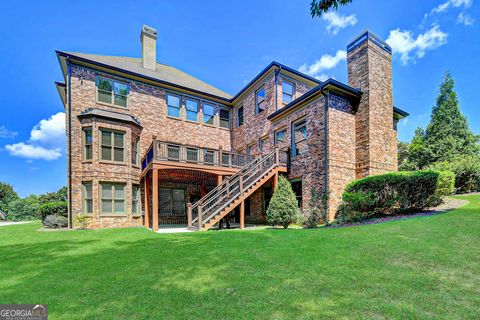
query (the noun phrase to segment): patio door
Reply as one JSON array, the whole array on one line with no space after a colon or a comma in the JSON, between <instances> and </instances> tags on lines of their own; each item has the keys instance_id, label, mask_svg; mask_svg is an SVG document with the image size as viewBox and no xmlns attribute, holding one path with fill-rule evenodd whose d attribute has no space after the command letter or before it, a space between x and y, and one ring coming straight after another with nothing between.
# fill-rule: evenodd
<instances>
[{"instance_id":1,"label":"patio door","mask_svg":"<svg viewBox=\"0 0 480 320\"><path fill-rule=\"evenodd\" d=\"M187 224L186 205L185 189L169 188L159 188L159 225L182 225Z\"/></svg>"}]
</instances>

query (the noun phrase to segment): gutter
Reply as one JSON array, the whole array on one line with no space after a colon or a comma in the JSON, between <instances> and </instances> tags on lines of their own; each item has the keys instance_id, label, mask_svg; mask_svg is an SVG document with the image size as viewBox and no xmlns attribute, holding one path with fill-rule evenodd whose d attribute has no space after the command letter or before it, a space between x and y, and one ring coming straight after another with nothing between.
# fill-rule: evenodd
<instances>
[{"instance_id":1,"label":"gutter","mask_svg":"<svg viewBox=\"0 0 480 320\"><path fill-rule=\"evenodd\" d=\"M72 123L71 116L71 66L70 61L68 56L66 57L67 65L67 70L68 96L67 100L68 106L68 191L69 197L68 228L73 228L72 217L72 185L72 144L71 125Z\"/></svg>"},{"instance_id":2,"label":"gutter","mask_svg":"<svg viewBox=\"0 0 480 320\"><path fill-rule=\"evenodd\" d=\"M322 87L321 92L321 93L324 97L325 101L324 106L324 133L325 137L324 146L324 166L325 170L324 175L324 186L325 192L329 193L328 168L328 162L329 142L328 144L329 139L328 134L329 136L328 119L329 119L328 114L329 106L330 92L325 93L324 89ZM329 207L329 203L327 200L326 205L326 211L328 214Z\"/></svg>"}]
</instances>

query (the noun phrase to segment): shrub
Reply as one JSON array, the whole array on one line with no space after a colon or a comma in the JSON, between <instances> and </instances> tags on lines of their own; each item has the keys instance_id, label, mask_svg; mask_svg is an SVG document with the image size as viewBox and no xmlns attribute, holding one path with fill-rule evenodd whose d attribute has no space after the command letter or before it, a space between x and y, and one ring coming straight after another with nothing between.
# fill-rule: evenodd
<instances>
[{"instance_id":1,"label":"shrub","mask_svg":"<svg viewBox=\"0 0 480 320\"><path fill-rule=\"evenodd\" d=\"M313 188L311 191L311 197L309 201L309 214L307 218L303 222L304 228L316 228L319 224L324 223L328 223L328 205L329 193L324 191L322 192Z\"/></svg>"},{"instance_id":2,"label":"shrub","mask_svg":"<svg viewBox=\"0 0 480 320\"><path fill-rule=\"evenodd\" d=\"M337 220L341 223L350 222L354 222L377 216L395 214L402 212L411 212L440 204L444 196L451 194L454 190L454 177L453 173L446 171L416 171L414 172L396 172L373 176L368 177L354 181L347 185L342 196L342 203L339 208L337 214Z\"/></svg>"},{"instance_id":3,"label":"shrub","mask_svg":"<svg viewBox=\"0 0 480 320\"><path fill-rule=\"evenodd\" d=\"M65 201L59 201L57 202L48 202L43 204L39 206L38 213L39 217L43 222L47 216L54 215L65 217L67 216L68 208L67 202Z\"/></svg>"},{"instance_id":4,"label":"shrub","mask_svg":"<svg viewBox=\"0 0 480 320\"><path fill-rule=\"evenodd\" d=\"M91 222L91 217L84 214L74 215L74 225L79 229L85 229L89 227Z\"/></svg>"},{"instance_id":5,"label":"shrub","mask_svg":"<svg viewBox=\"0 0 480 320\"><path fill-rule=\"evenodd\" d=\"M67 218L62 216L52 215L47 215L43 221L43 225L48 228L62 228L67 227L68 223Z\"/></svg>"},{"instance_id":6,"label":"shrub","mask_svg":"<svg viewBox=\"0 0 480 320\"><path fill-rule=\"evenodd\" d=\"M431 165L429 168L433 170L452 171L455 175L455 193L464 193L480 191L480 157L476 156L462 156L464 157L459 157L451 161L441 162L436 163Z\"/></svg>"},{"instance_id":7,"label":"shrub","mask_svg":"<svg viewBox=\"0 0 480 320\"><path fill-rule=\"evenodd\" d=\"M284 176L279 176L278 185L274 192L268 207L267 212L267 223L273 226L278 225L285 227L283 228L287 228L291 223L296 221L300 213L297 202L295 194L292 189L289 181Z\"/></svg>"}]
</instances>

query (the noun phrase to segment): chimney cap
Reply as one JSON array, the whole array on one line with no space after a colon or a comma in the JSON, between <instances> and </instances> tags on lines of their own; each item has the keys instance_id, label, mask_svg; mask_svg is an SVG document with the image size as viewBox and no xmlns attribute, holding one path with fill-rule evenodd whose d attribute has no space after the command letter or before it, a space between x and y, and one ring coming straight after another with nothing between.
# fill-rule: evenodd
<instances>
[{"instance_id":1,"label":"chimney cap","mask_svg":"<svg viewBox=\"0 0 480 320\"><path fill-rule=\"evenodd\" d=\"M362 44L367 41L370 40L382 49L391 54L392 50L390 46L384 41L379 37L367 29L361 33L353 39L347 47L347 52L351 52Z\"/></svg>"},{"instance_id":2,"label":"chimney cap","mask_svg":"<svg viewBox=\"0 0 480 320\"><path fill-rule=\"evenodd\" d=\"M141 33L141 40L145 34L146 35L154 39L155 41L157 38L157 36L158 34L156 29L147 25L143 25Z\"/></svg>"}]
</instances>

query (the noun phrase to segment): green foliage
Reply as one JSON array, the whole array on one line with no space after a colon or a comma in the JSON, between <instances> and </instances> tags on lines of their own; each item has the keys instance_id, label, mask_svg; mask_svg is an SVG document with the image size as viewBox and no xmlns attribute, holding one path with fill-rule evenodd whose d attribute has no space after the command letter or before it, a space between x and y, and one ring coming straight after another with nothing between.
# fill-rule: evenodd
<instances>
[{"instance_id":1,"label":"green foliage","mask_svg":"<svg viewBox=\"0 0 480 320\"><path fill-rule=\"evenodd\" d=\"M311 197L309 201L309 214L307 218L303 222L304 228L316 228L320 224L324 223L328 223L328 204L329 194L328 192L320 191L316 189L311 189Z\"/></svg>"},{"instance_id":2,"label":"green foliage","mask_svg":"<svg viewBox=\"0 0 480 320\"><path fill-rule=\"evenodd\" d=\"M473 134L468 125L467 119L461 112L456 93L454 90L454 81L450 74L447 72L440 87L439 94L436 100L436 104L432 110L431 119L425 131L420 128L417 129L409 147L408 158L409 168L424 168L431 164L436 162L449 161L459 156L474 155L478 155L480 150L478 142L478 137Z\"/></svg>"},{"instance_id":3,"label":"green foliage","mask_svg":"<svg viewBox=\"0 0 480 320\"><path fill-rule=\"evenodd\" d=\"M426 207L434 206L440 204L443 197L454 192L454 176L452 172L444 171L430 171L402 172L396 172L373 176L368 177L354 181L347 185L342 196L342 203L339 208L336 219L341 223L353 222L372 217L386 215L422 210Z\"/></svg>"},{"instance_id":4,"label":"green foliage","mask_svg":"<svg viewBox=\"0 0 480 320\"><path fill-rule=\"evenodd\" d=\"M23 199L19 198L9 203L7 211L8 215L6 219L15 221L28 220L32 220L37 219L37 213L39 206L38 201L38 197L35 195L31 195Z\"/></svg>"},{"instance_id":5,"label":"green foliage","mask_svg":"<svg viewBox=\"0 0 480 320\"><path fill-rule=\"evenodd\" d=\"M332 7L336 10L337 10L339 5L341 6L345 6L353 1L351 0L312 0L310 4L310 8L311 16L314 17L319 17L324 13L328 12Z\"/></svg>"},{"instance_id":6,"label":"green foliage","mask_svg":"<svg viewBox=\"0 0 480 320\"><path fill-rule=\"evenodd\" d=\"M447 170L453 172L455 175L455 193L461 193L476 192L480 191L480 156L464 156L462 157L458 157L450 161L439 162L431 165L429 168L433 170Z\"/></svg>"},{"instance_id":7,"label":"green foliage","mask_svg":"<svg viewBox=\"0 0 480 320\"><path fill-rule=\"evenodd\" d=\"M39 196L39 202L40 204L44 204L50 202L68 201L67 200L67 187L65 186L56 191L57 192L51 192L43 194Z\"/></svg>"},{"instance_id":8,"label":"green foliage","mask_svg":"<svg viewBox=\"0 0 480 320\"><path fill-rule=\"evenodd\" d=\"M295 222L300 213L297 202L295 194L292 189L289 181L284 176L279 176L278 185L274 192L268 207L267 212L267 223L273 226L280 225L286 228L293 222Z\"/></svg>"},{"instance_id":9,"label":"green foliage","mask_svg":"<svg viewBox=\"0 0 480 320\"><path fill-rule=\"evenodd\" d=\"M8 210L10 203L14 201L19 199L18 194L16 193L11 185L6 183L0 182L0 210L6 212L8 212Z\"/></svg>"},{"instance_id":10,"label":"green foliage","mask_svg":"<svg viewBox=\"0 0 480 320\"><path fill-rule=\"evenodd\" d=\"M89 227L91 222L91 217L87 215L84 214L74 215L74 224L76 228L81 229L85 229Z\"/></svg>"},{"instance_id":11,"label":"green foliage","mask_svg":"<svg viewBox=\"0 0 480 320\"><path fill-rule=\"evenodd\" d=\"M67 217L68 207L67 202L65 201L58 201L56 202L48 202L40 205L38 209L38 214L39 218L43 221L47 216L52 215Z\"/></svg>"},{"instance_id":12,"label":"green foliage","mask_svg":"<svg viewBox=\"0 0 480 320\"><path fill-rule=\"evenodd\" d=\"M68 226L68 222L66 217L55 215L47 215L43 221L43 225L47 228L64 228Z\"/></svg>"}]
</instances>

